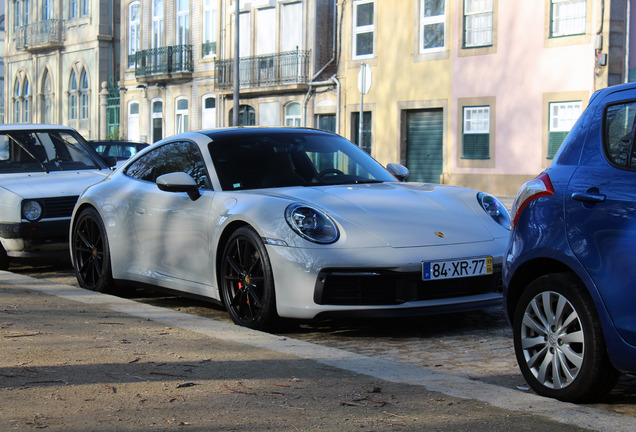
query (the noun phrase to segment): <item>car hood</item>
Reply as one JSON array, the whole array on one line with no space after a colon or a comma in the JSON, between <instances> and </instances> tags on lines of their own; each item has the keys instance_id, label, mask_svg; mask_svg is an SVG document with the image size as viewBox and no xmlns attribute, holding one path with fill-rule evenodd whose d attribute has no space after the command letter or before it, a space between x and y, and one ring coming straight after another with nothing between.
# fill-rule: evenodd
<instances>
[{"instance_id":1,"label":"car hood","mask_svg":"<svg viewBox=\"0 0 636 432\"><path fill-rule=\"evenodd\" d=\"M493 241L494 237L474 210L481 211L477 205L476 192L468 191L476 206L472 208L459 196L460 189L428 184L400 183L381 183L379 184L345 185L282 189L278 190L280 196L295 201L312 203L328 213L337 220L342 219L357 226L378 239L393 247L439 246L453 244L488 241Z\"/></svg>"},{"instance_id":2,"label":"car hood","mask_svg":"<svg viewBox=\"0 0 636 432\"><path fill-rule=\"evenodd\" d=\"M24 198L58 197L61 196L78 196L85 189L89 186L105 178L111 172L108 170L82 170L80 171L52 171L48 173L9 174L0 176L0 187Z\"/></svg>"}]
</instances>

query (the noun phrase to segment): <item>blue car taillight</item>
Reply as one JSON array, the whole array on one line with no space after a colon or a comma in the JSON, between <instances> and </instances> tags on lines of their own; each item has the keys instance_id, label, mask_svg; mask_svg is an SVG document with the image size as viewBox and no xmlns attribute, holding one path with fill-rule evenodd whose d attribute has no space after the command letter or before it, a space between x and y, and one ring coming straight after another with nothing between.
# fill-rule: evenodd
<instances>
[{"instance_id":1,"label":"blue car taillight","mask_svg":"<svg viewBox=\"0 0 636 432\"><path fill-rule=\"evenodd\" d=\"M512 219L511 227L515 227L524 208L532 201L540 197L549 196L554 194L554 189L548 174L544 172L534 179L527 182L522 186L514 202L511 213Z\"/></svg>"}]
</instances>

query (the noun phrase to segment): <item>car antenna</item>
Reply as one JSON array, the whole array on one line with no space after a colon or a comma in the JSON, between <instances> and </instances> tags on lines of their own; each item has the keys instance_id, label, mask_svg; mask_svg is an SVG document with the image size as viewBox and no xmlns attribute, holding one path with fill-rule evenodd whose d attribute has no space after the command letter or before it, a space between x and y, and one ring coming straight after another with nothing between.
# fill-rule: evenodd
<instances>
[{"instance_id":1,"label":"car antenna","mask_svg":"<svg viewBox=\"0 0 636 432\"><path fill-rule=\"evenodd\" d=\"M48 168L40 161L34 156L32 152L31 152L21 143L9 133L5 134L12 140L29 156L39 164L44 171L48 174L49 172Z\"/></svg>"}]
</instances>

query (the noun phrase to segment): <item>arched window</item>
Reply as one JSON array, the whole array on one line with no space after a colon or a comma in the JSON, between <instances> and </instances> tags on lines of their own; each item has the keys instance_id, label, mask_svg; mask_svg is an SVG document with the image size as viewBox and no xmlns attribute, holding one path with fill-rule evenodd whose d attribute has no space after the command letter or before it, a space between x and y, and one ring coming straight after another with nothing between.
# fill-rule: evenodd
<instances>
[{"instance_id":1,"label":"arched window","mask_svg":"<svg viewBox=\"0 0 636 432\"><path fill-rule=\"evenodd\" d=\"M45 70L44 75L42 81L41 104L41 121L48 124L53 123L53 88L50 74L48 70Z\"/></svg>"},{"instance_id":2,"label":"arched window","mask_svg":"<svg viewBox=\"0 0 636 432\"><path fill-rule=\"evenodd\" d=\"M15 123L21 123L21 88L19 78L16 78L14 85L14 110L13 119Z\"/></svg>"},{"instance_id":3,"label":"arched window","mask_svg":"<svg viewBox=\"0 0 636 432\"><path fill-rule=\"evenodd\" d=\"M152 100L151 126L152 130L151 131L152 143L161 140L163 137L163 102L160 100Z\"/></svg>"},{"instance_id":4,"label":"arched window","mask_svg":"<svg viewBox=\"0 0 636 432\"><path fill-rule=\"evenodd\" d=\"M181 98L176 100L175 123L175 133L181 133L189 131L188 124L188 100L184 98Z\"/></svg>"},{"instance_id":5,"label":"arched window","mask_svg":"<svg viewBox=\"0 0 636 432\"><path fill-rule=\"evenodd\" d=\"M239 105L238 126L252 126L256 125L256 117L254 108L248 105ZM229 124L233 127L233 107L230 111L229 116L230 117Z\"/></svg>"},{"instance_id":6,"label":"arched window","mask_svg":"<svg viewBox=\"0 0 636 432\"><path fill-rule=\"evenodd\" d=\"M70 121L76 121L78 117L77 114L77 103L78 91L77 80L76 75L74 70L72 70L69 80L69 96L68 103L69 101L68 110L68 117Z\"/></svg>"},{"instance_id":7,"label":"arched window","mask_svg":"<svg viewBox=\"0 0 636 432\"><path fill-rule=\"evenodd\" d=\"M139 111L139 103L136 101L130 101L128 105L128 123L127 136L128 140L135 141L140 141Z\"/></svg>"},{"instance_id":8,"label":"arched window","mask_svg":"<svg viewBox=\"0 0 636 432\"><path fill-rule=\"evenodd\" d=\"M89 96L88 92L89 88L88 79L86 72L86 70L82 70L80 81L80 120L87 120L89 116Z\"/></svg>"},{"instance_id":9,"label":"arched window","mask_svg":"<svg viewBox=\"0 0 636 432\"><path fill-rule=\"evenodd\" d=\"M285 125L290 126L299 127L301 124L301 107L300 103L296 102L290 102L285 107Z\"/></svg>"},{"instance_id":10,"label":"arched window","mask_svg":"<svg viewBox=\"0 0 636 432\"><path fill-rule=\"evenodd\" d=\"M202 120L201 129L210 129L216 127L216 97L213 95L205 95L202 99Z\"/></svg>"},{"instance_id":11,"label":"arched window","mask_svg":"<svg viewBox=\"0 0 636 432\"><path fill-rule=\"evenodd\" d=\"M16 77L14 82L13 101L13 121L16 123L24 123L31 122L31 108L32 104L31 97L31 88L29 80L24 71L20 71Z\"/></svg>"}]
</instances>

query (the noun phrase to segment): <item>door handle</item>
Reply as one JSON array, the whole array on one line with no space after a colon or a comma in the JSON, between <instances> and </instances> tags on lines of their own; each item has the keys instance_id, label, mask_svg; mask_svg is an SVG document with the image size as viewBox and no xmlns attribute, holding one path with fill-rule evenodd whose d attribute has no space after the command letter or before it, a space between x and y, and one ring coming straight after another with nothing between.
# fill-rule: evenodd
<instances>
[{"instance_id":1,"label":"door handle","mask_svg":"<svg viewBox=\"0 0 636 432\"><path fill-rule=\"evenodd\" d=\"M137 207L134 210L135 214L141 216L141 215L145 215L147 211L146 210L145 208Z\"/></svg>"},{"instance_id":2,"label":"door handle","mask_svg":"<svg viewBox=\"0 0 636 432\"><path fill-rule=\"evenodd\" d=\"M576 201L589 202L597 203L606 201L606 196L597 192L587 191L589 192L578 192L572 193L571 198Z\"/></svg>"}]
</instances>

